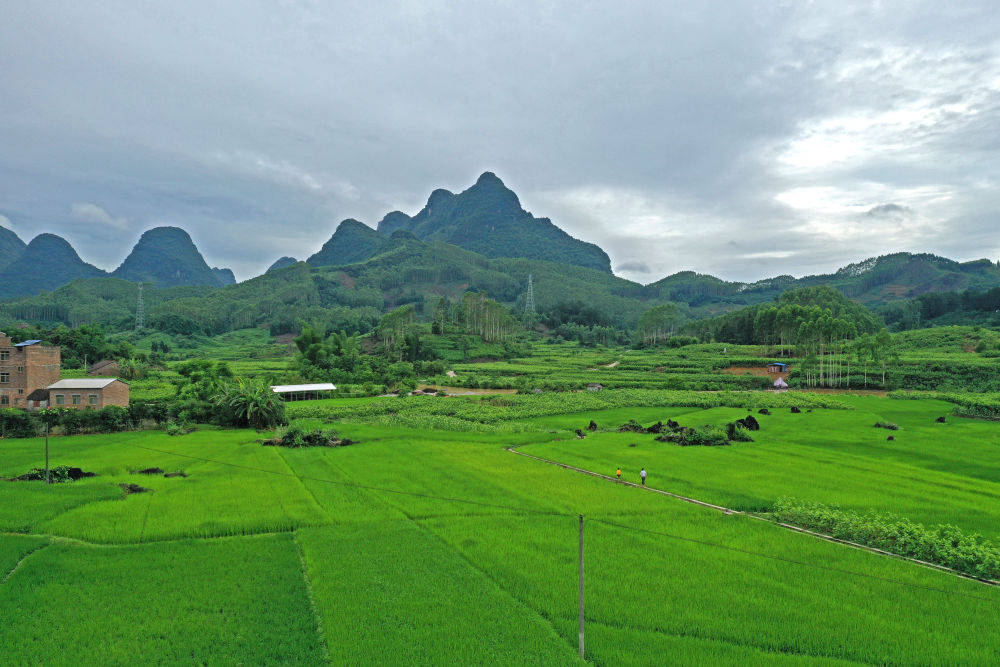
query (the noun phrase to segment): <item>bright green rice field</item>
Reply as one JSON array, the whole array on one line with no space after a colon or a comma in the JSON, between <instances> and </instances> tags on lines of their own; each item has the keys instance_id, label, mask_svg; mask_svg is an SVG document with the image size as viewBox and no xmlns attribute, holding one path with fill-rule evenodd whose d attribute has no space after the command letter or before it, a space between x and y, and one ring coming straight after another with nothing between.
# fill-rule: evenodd
<instances>
[{"instance_id":1,"label":"bright green rice field","mask_svg":"<svg viewBox=\"0 0 1000 667\"><path fill-rule=\"evenodd\" d=\"M670 417L686 425L721 424L747 414L747 407L697 407L703 396L690 393L687 407L610 407L577 411L545 395L518 398L503 421L503 405L473 404L450 415L412 409L408 416L384 411L385 401L466 401L462 399L376 399L369 419L361 401L296 405L307 427L347 409L351 419L334 427L360 443L337 449L287 450L261 446L256 431L203 429L177 438L154 432L52 438L52 460L100 474L68 485L0 482L0 662L7 664L331 664L582 665L577 655L577 514L586 515L587 662L599 665L987 665L1000 663L1000 589L927 568L814 538L739 514L730 515L519 456L505 447L609 474L620 465L631 480L646 466L651 486L742 510L764 510L782 495L863 510L886 510L926 524L947 522L1000 541L1000 423L936 417L951 414L951 403L849 396L802 398L802 405L838 405L795 414L778 401L750 444L683 448L614 429L632 417L645 424ZM0 475L12 476L44 463L44 441L0 440ZM152 466L189 473L187 477L137 476L128 471ZM128 481L153 489L153 493L124 496L116 484ZM893 443L872 424L879 420L900 424ZM600 430L579 441L572 432L594 419ZM757 409L772 394L747 400Z\"/></svg>"}]
</instances>

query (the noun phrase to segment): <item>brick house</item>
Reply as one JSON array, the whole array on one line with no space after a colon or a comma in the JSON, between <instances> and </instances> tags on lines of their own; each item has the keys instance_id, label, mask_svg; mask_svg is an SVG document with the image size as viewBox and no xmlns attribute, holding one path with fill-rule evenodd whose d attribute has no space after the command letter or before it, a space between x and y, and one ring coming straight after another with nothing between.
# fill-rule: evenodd
<instances>
[{"instance_id":1,"label":"brick house","mask_svg":"<svg viewBox=\"0 0 1000 667\"><path fill-rule=\"evenodd\" d=\"M91 409L99 409L112 405L127 407L129 403L129 385L117 379L100 379L81 378L77 379L63 379L48 386L49 398L49 407L56 408Z\"/></svg>"},{"instance_id":2,"label":"brick house","mask_svg":"<svg viewBox=\"0 0 1000 667\"><path fill-rule=\"evenodd\" d=\"M118 362L112 359L104 359L90 366L88 370L88 375L111 376L117 377L120 369Z\"/></svg>"},{"instance_id":3,"label":"brick house","mask_svg":"<svg viewBox=\"0 0 1000 667\"><path fill-rule=\"evenodd\" d=\"M44 389L60 379L60 369L61 359L59 347L42 346L39 340L26 341L15 345L9 336L0 331L0 408L15 407L28 408L27 396L39 389Z\"/></svg>"}]
</instances>

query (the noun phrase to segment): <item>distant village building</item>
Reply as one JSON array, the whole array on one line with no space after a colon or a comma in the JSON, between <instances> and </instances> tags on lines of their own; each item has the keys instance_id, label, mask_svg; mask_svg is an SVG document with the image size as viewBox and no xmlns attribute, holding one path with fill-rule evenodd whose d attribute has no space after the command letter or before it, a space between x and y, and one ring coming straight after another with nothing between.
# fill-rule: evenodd
<instances>
[{"instance_id":1,"label":"distant village building","mask_svg":"<svg viewBox=\"0 0 1000 667\"><path fill-rule=\"evenodd\" d=\"M117 377L120 369L119 363L115 360L111 359L104 359L90 366L87 373L92 376L110 376Z\"/></svg>"},{"instance_id":2,"label":"distant village building","mask_svg":"<svg viewBox=\"0 0 1000 667\"><path fill-rule=\"evenodd\" d=\"M280 395L284 401L310 400L329 397L330 392L336 391L336 386L330 383L318 383L316 384L286 385L276 385L270 387L273 392Z\"/></svg>"},{"instance_id":3,"label":"distant village building","mask_svg":"<svg viewBox=\"0 0 1000 667\"><path fill-rule=\"evenodd\" d=\"M586 387L588 391L600 391L604 388L602 384L598 383L588 383Z\"/></svg>"},{"instance_id":4,"label":"distant village building","mask_svg":"<svg viewBox=\"0 0 1000 667\"><path fill-rule=\"evenodd\" d=\"M779 377L775 381L773 385L775 389L787 389L788 385L783 378Z\"/></svg>"},{"instance_id":5,"label":"distant village building","mask_svg":"<svg viewBox=\"0 0 1000 667\"><path fill-rule=\"evenodd\" d=\"M85 408L98 409L113 405L127 408L129 404L129 385L117 379L100 379L81 378L77 379L63 379L48 386L49 402L49 407L58 408L87 409Z\"/></svg>"},{"instance_id":6,"label":"distant village building","mask_svg":"<svg viewBox=\"0 0 1000 667\"><path fill-rule=\"evenodd\" d=\"M28 408L28 396L33 395L36 390L43 389L60 379L60 347L42 346L40 340L31 340L16 344L4 333L0 332L0 408L17 407Z\"/></svg>"},{"instance_id":7,"label":"distant village building","mask_svg":"<svg viewBox=\"0 0 1000 667\"><path fill-rule=\"evenodd\" d=\"M768 365L768 372L773 373L783 373L787 372L787 364L779 362L773 362Z\"/></svg>"}]
</instances>

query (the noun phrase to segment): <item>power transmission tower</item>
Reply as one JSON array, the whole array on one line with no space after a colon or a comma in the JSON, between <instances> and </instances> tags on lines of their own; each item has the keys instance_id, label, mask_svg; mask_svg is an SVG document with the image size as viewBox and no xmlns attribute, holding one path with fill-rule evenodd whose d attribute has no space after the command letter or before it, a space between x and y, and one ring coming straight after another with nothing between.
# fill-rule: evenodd
<instances>
[{"instance_id":1,"label":"power transmission tower","mask_svg":"<svg viewBox=\"0 0 1000 667\"><path fill-rule=\"evenodd\" d=\"M135 330L140 330L144 328L144 310L143 287L141 281L138 285L138 293L136 311Z\"/></svg>"},{"instance_id":2,"label":"power transmission tower","mask_svg":"<svg viewBox=\"0 0 1000 667\"><path fill-rule=\"evenodd\" d=\"M533 291L533 283L532 276L530 273L528 279L528 284L524 309L525 313L535 314L536 309Z\"/></svg>"}]
</instances>

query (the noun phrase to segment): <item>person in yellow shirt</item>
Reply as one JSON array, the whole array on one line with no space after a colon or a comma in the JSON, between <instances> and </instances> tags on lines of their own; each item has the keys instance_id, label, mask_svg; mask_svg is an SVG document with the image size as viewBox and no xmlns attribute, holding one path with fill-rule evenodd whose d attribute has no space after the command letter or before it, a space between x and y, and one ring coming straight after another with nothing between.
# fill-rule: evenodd
<instances>
[{"instance_id":1,"label":"person in yellow shirt","mask_svg":"<svg viewBox=\"0 0 1000 667\"><path fill-rule=\"evenodd\" d=\"M622 475L622 471L620 467L618 469L617 467L616 475L619 480L620 480Z\"/></svg>"}]
</instances>

